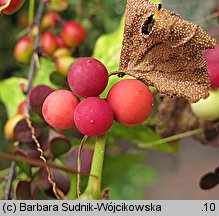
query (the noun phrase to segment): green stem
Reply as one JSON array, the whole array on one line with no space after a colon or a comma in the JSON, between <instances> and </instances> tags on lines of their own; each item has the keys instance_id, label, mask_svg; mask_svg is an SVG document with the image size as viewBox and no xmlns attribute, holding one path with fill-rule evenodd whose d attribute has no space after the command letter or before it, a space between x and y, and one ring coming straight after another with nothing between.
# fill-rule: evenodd
<instances>
[{"instance_id":1,"label":"green stem","mask_svg":"<svg viewBox=\"0 0 219 216\"><path fill-rule=\"evenodd\" d=\"M31 25L33 23L34 17L35 1L35 0L29 0L29 4L28 19L28 24Z\"/></svg>"},{"instance_id":2,"label":"green stem","mask_svg":"<svg viewBox=\"0 0 219 216\"><path fill-rule=\"evenodd\" d=\"M71 181L69 195L70 193L70 199L76 199L77 195L77 176L74 174L69 174L70 180Z\"/></svg>"},{"instance_id":3,"label":"green stem","mask_svg":"<svg viewBox=\"0 0 219 216\"><path fill-rule=\"evenodd\" d=\"M101 197L101 185L102 171L104 159L105 149L106 139L106 135L102 135L104 136L97 137L95 144L93 158L92 163L91 170L88 182L87 186L84 192L79 198L80 199L100 199Z\"/></svg>"},{"instance_id":4,"label":"green stem","mask_svg":"<svg viewBox=\"0 0 219 216\"><path fill-rule=\"evenodd\" d=\"M138 144L138 146L142 148L146 148L158 145L165 143L172 142L170 141L175 141L179 139L185 138L190 136L198 134L204 131L204 128L200 128L196 129L186 132L178 134L171 136L161 139L150 142L148 142L144 144Z\"/></svg>"}]
</instances>

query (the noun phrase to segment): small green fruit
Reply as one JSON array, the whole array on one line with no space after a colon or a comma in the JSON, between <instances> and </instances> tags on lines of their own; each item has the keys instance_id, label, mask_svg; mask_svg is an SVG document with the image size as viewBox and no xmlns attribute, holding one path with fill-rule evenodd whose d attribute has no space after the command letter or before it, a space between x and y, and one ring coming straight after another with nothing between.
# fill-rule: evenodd
<instances>
[{"instance_id":1,"label":"small green fruit","mask_svg":"<svg viewBox=\"0 0 219 216\"><path fill-rule=\"evenodd\" d=\"M32 55L34 44L34 43L33 39L27 36L28 37L25 37L19 40L16 45L14 51L14 56L17 61L24 64L28 64Z\"/></svg>"},{"instance_id":2,"label":"small green fruit","mask_svg":"<svg viewBox=\"0 0 219 216\"><path fill-rule=\"evenodd\" d=\"M206 99L202 99L195 103L191 103L191 108L194 114L198 117L204 120L206 120L211 121L216 119L219 118L219 89L217 90L211 90L210 92L210 96Z\"/></svg>"},{"instance_id":3,"label":"small green fruit","mask_svg":"<svg viewBox=\"0 0 219 216\"><path fill-rule=\"evenodd\" d=\"M69 69L71 65L74 61L74 58L70 56L61 56L63 57L58 57L56 60L56 65L57 71L64 75L65 76L67 76Z\"/></svg>"},{"instance_id":4,"label":"small green fruit","mask_svg":"<svg viewBox=\"0 0 219 216\"><path fill-rule=\"evenodd\" d=\"M61 48L57 49L54 53L53 56L56 58L64 56L71 56L71 51L67 48Z\"/></svg>"}]
</instances>

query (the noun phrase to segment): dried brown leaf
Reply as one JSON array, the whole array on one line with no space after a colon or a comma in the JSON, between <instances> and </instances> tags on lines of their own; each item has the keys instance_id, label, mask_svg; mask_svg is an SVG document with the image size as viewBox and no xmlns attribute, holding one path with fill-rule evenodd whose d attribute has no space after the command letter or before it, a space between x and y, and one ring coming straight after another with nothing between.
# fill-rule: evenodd
<instances>
[{"instance_id":1,"label":"dried brown leaf","mask_svg":"<svg viewBox=\"0 0 219 216\"><path fill-rule=\"evenodd\" d=\"M120 58L120 64L119 71L123 72L142 80L147 83L154 86L167 95L174 96L183 97L191 102L195 102L202 98L207 98L209 95L209 87L210 89L209 79L203 54L204 50L215 47L215 40L205 32L197 25L182 19L175 13L164 9L160 9L158 5L152 4L146 0L128 0L126 8L126 16L122 50ZM159 17L155 20L153 15L159 12Z\"/></svg>"}]
</instances>

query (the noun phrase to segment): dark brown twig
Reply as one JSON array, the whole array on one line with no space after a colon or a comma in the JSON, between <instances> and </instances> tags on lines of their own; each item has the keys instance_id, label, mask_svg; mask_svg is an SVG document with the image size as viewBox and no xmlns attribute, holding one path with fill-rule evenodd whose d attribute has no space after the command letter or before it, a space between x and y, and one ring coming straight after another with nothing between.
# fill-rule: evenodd
<instances>
[{"instance_id":1,"label":"dark brown twig","mask_svg":"<svg viewBox=\"0 0 219 216\"><path fill-rule=\"evenodd\" d=\"M45 163L40 159L27 158L22 156L17 155L13 155L9 153L3 152L0 151L0 158L6 160L8 160L16 162L24 162L30 165L40 167L45 167ZM46 166L47 166L52 169L59 170L70 173L74 174L78 174L77 171L78 170L73 170L72 168L65 166L60 166L52 163L46 162ZM98 178L97 176L90 174L84 173L80 173L81 175L86 176L92 176L94 178Z\"/></svg>"}]
</instances>

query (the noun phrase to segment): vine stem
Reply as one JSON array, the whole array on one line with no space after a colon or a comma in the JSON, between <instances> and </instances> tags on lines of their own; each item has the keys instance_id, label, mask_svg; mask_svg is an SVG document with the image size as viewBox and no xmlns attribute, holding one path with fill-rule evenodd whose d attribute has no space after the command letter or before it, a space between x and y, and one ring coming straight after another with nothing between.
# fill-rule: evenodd
<instances>
[{"instance_id":1,"label":"vine stem","mask_svg":"<svg viewBox=\"0 0 219 216\"><path fill-rule=\"evenodd\" d=\"M79 197L81 192L80 191L80 179L81 163L81 154L83 146L86 141L88 137L89 136L85 135L82 140L80 144L78 149L77 160L77 197Z\"/></svg>"},{"instance_id":2,"label":"vine stem","mask_svg":"<svg viewBox=\"0 0 219 216\"><path fill-rule=\"evenodd\" d=\"M152 147L158 145L165 143L168 143L169 142L178 140L184 138L198 134L204 131L204 128L199 128L186 132L182 133L171 136L161 139L150 142L148 142L144 144L138 144L139 147L144 148Z\"/></svg>"},{"instance_id":3,"label":"vine stem","mask_svg":"<svg viewBox=\"0 0 219 216\"><path fill-rule=\"evenodd\" d=\"M101 197L101 182L103 165L105 152L106 136L107 135L102 135L104 136L97 137L96 140L94 148L94 151L92 163L90 174L87 186L84 192L79 198L80 199L100 199Z\"/></svg>"},{"instance_id":4,"label":"vine stem","mask_svg":"<svg viewBox=\"0 0 219 216\"><path fill-rule=\"evenodd\" d=\"M30 121L30 117L28 111L26 114L26 121L28 125L28 126L31 130L32 139L33 139L36 145L37 149L37 150L40 154L40 159L44 162L46 170L47 170L48 175L48 179L49 181L52 185L53 191L57 199L58 198L63 197L63 193L62 195L61 191L56 190L58 189L56 183L53 181L51 172L50 172L49 168L46 164L47 161L44 155L44 153L42 149L41 150L41 146L35 135L35 130L33 126L32 127L32 122Z\"/></svg>"}]
</instances>

